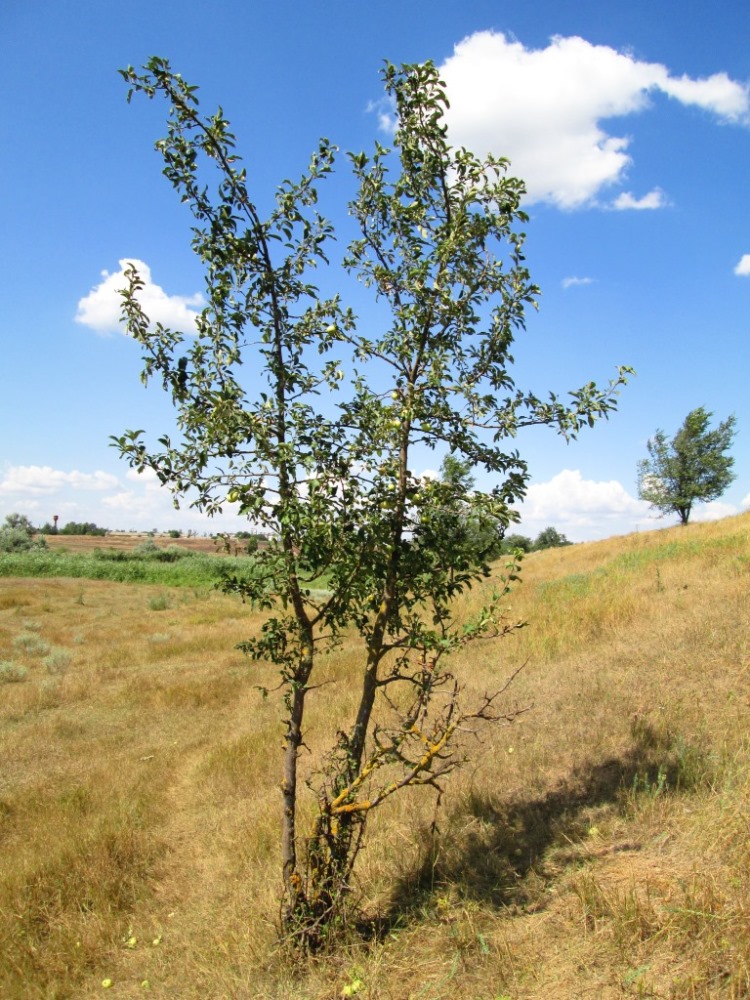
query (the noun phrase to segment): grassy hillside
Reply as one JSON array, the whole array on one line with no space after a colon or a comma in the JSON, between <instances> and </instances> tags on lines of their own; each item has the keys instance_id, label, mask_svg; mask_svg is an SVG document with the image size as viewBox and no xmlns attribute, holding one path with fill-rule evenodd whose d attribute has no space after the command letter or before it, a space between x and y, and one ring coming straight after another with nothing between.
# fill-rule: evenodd
<instances>
[{"instance_id":1,"label":"grassy hillside","mask_svg":"<svg viewBox=\"0 0 750 1000\"><path fill-rule=\"evenodd\" d=\"M431 792L393 799L373 821L356 885L364 912L378 917L378 934L305 966L292 967L274 943L278 880L279 706L255 688L274 679L233 649L260 621L237 601L205 588L171 588L72 579L0 579L0 997L16 1000L147 996L193 1000L325 1000L353 993L369 1000L521 1000L589 997L750 998L750 599L750 514L737 518L543 552L528 557L512 611L531 625L503 644L470 648L462 673L479 692L526 662L508 697L535 707L510 728L490 730L471 744L472 764L452 781L438 810ZM345 647L326 661L330 684L318 689L308 720L313 770L318 737L333 733L337 714L352 705L346 679L354 651Z\"/></svg>"}]
</instances>

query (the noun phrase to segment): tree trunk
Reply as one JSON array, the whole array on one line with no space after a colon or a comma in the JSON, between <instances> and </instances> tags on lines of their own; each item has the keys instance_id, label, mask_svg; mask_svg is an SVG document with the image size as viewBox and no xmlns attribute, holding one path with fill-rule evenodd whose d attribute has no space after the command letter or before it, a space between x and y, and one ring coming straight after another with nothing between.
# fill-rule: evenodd
<instances>
[{"instance_id":1,"label":"tree trunk","mask_svg":"<svg viewBox=\"0 0 750 1000\"><path fill-rule=\"evenodd\" d=\"M283 804L281 845L282 851L282 869L285 900L282 912L282 923L285 930L289 930L299 923L301 909L304 909L304 889L298 866L296 835L298 757L303 738L302 728L307 685L313 665L313 646L311 636L306 635L302 647L300 661L292 682L289 697L289 715L285 737L282 789Z\"/></svg>"}]
</instances>

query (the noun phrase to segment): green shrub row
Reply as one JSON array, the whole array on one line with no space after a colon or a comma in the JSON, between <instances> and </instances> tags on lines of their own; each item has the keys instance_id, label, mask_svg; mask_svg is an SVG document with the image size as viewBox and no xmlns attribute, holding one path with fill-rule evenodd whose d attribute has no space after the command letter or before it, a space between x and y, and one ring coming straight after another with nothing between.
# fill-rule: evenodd
<instances>
[{"instance_id":1,"label":"green shrub row","mask_svg":"<svg viewBox=\"0 0 750 1000\"><path fill-rule=\"evenodd\" d=\"M210 585L229 575L242 578L251 576L255 561L248 556L225 557L199 553L191 553L184 550L175 551L177 546L155 551L133 552L97 550L89 554L76 554L49 550L34 550L18 552L0 553L0 577L68 577L129 583L139 582L169 586L193 586Z\"/></svg>"}]
</instances>

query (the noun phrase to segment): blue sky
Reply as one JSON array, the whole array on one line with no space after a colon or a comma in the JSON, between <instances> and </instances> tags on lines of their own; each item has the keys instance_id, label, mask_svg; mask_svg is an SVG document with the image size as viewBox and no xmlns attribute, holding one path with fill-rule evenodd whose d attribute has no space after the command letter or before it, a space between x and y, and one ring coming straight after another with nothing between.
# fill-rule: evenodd
<instances>
[{"instance_id":1,"label":"blue sky","mask_svg":"<svg viewBox=\"0 0 750 1000\"><path fill-rule=\"evenodd\" d=\"M456 144L511 157L512 171L527 182L527 262L543 296L516 348L518 382L542 394L609 380L617 364L631 364L639 374L623 391L618 412L571 445L540 429L517 442L533 473L520 529L531 536L551 523L577 541L661 526L636 497L636 466L657 427L673 433L691 409L702 405L720 419L737 414L736 481L720 501L696 512L697 517L720 517L750 507L750 4L731 0L544 2L382 0L373 3L228 0L192 3L94 0L6 0L0 7L0 218L0 339L0 517L17 510L35 521L94 521L108 528L234 530L244 525L229 508L218 522L173 509L170 497L146 476L135 477L109 446L109 435L142 426L156 436L170 425L170 407L158 388L142 388L138 347L116 328L116 291L122 261L135 258L148 268L150 305L173 323L190 323L203 291L202 273L189 248L190 217L165 180L152 143L162 134L165 105L137 99L129 106L118 68L161 54L189 81L198 85L206 111L221 103L239 139L257 201L267 205L280 180L299 174L323 134L344 150L370 149L376 139L387 144L379 72L382 64L434 60L443 71L451 101L450 134ZM326 185L326 212L342 223L351 190L342 156L337 176Z\"/></svg>"}]
</instances>

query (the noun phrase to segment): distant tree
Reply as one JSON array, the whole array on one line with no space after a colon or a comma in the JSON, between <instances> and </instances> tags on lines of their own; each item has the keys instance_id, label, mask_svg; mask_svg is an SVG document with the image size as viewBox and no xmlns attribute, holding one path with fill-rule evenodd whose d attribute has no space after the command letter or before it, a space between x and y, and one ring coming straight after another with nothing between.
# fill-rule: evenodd
<instances>
[{"instance_id":1,"label":"distant tree","mask_svg":"<svg viewBox=\"0 0 750 1000\"><path fill-rule=\"evenodd\" d=\"M36 529L27 516L16 513L6 515L4 527L21 530L31 537L36 533Z\"/></svg>"},{"instance_id":2,"label":"distant tree","mask_svg":"<svg viewBox=\"0 0 750 1000\"><path fill-rule=\"evenodd\" d=\"M94 522L76 522L70 521L63 528L59 529L59 533L63 535L80 535L103 536L107 534L107 529L98 527Z\"/></svg>"},{"instance_id":3,"label":"distant tree","mask_svg":"<svg viewBox=\"0 0 750 1000\"><path fill-rule=\"evenodd\" d=\"M539 534L533 543L532 548L533 551L538 551L550 548L568 546L572 544L567 538L554 527L547 527Z\"/></svg>"},{"instance_id":4,"label":"distant tree","mask_svg":"<svg viewBox=\"0 0 750 1000\"><path fill-rule=\"evenodd\" d=\"M210 515L230 502L271 541L255 555L252 574L227 580L227 586L269 613L259 631L240 646L249 656L280 671L284 724L281 796L282 925L296 943L314 950L342 920L355 863L371 811L405 788L436 787L462 761L465 730L515 715L501 699L509 680L471 699L460 682L455 654L474 639L500 638L518 627L504 615L508 580L483 596L470 617L455 611L455 599L485 576L485 562L458 537L438 529L441 516L465 512L508 526L527 484L527 467L516 451L503 447L523 427L547 424L568 438L612 410L625 372L602 391L591 381L563 400L517 389L510 374L512 342L537 291L524 264L520 181L507 175L507 161L450 148L444 117L447 99L435 65L385 66L384 79L397 122L392 149L349 154L356 190L347 225L355 234L341 261L344 271L372 290L383 310L362 328L337 294L324 297L318 275L335 249L333 226L316 210L318 185L333 169L335 149L323 139L302 179L282 182L268 215L262 218L224 114L201 114L195 90L162 59L152 58L143 76L131 68L122 71L131 91L169 101L168 132L157 144L167 177L194 215L192 246L206 268L206 305L191 336L151 323L138 300L144 280L130 267L123 299L128 330L144 353L144 380L154 379L168 392L177 411L178 434L149 445L140 430L124 432L115 442L134 468L154 470L163 484ZM306 708L321 695L320 658L345 638L357 651L347 685L356 707L333 720L328 750L306 726ZM431 481L413 474L415 450L436 447L494 475L498 485L485 494L469 489L466 473L455 481ZM206 168L220 171L215 185Z\"/></svg>"},{"instance_id":5,"label":"distant tree","mask_svg":"<svg viewBox=\"0 0 750 1000\"><path fill-rule=\"evenodd\" d=\"M709 430L709 421L713 414L700 407L689 413L673 439L669 441L661 429L648 443L649 458L638 462L638 495L663 515L678 514L682 526L687 524L695 502L709 502L719 498L736 477L732 471L734 460L726 454L732 443L736 419L733 414L713 430Z\"/></svg>"},{"instance_id":6,"label":"distant tree","mask_svg":"<svg viewBox=\"0 0 750 1000\"><path fill-rule=\"evenodd\" d=\"M12 513L6 516L4 524L0 528L0 552L26 551L34 547L34 536L36 529L26 516L16 513Z\"/></svg>"},{"instance_id":7,"label":"distant tree","mask_svg":"<svg viewBox=\"0 0 750 1000\"><path fill-rule=\"evenodd\" d=\"M520 534L515 533L504 536L502 547L502 552L509 553L517 549L524 552L528 552L532 551L533 543L531 539Z\"/></svg>"},{"instance_id":8,"label":"distant tree","mask_svg":"<svg viewBox=\"0 0 750 1000\"><path fill-rule=\"evenodd\" d=\"M440 483L432 485L435 492L435 503L429 510L422 512L420 526L415 533L414 542L425 546L434 544L434 534L450 535L456 548L455 567L460 562L458 554L462 549L467 562L475 566L485 566L484 572L489 573L489 562L502 553L502 541L507 522L506 518L498 518L487 503L485 494L474 490L475 481L471 472L472 462L449 452L442 461Z\"/></svg>"}]
</instances>

